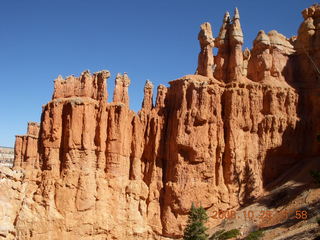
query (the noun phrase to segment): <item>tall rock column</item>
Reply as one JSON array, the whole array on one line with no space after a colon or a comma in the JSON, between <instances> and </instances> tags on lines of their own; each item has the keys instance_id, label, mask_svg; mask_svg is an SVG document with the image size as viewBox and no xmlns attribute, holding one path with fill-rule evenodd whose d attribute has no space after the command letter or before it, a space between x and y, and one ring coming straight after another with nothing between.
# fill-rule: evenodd
<instances>
[{"instance_id":1,"label":"tall rock column","mask_svg":"<svg viewBox=\"0 0 320 240\"><path fill-rule=\"evenodd\" d=\"M214 76L218 80L223 82L226 81L227 76L227 72L229 60L229 37L230 31L229 33L230 23L230 16L229 12L226 12L224 16L223 23L220 29L219 35L218 36L215 41L215 45L218 49L218 53L217 54L214 58L215 67Z\"/></svg>"},{"instance_id":2,"label":"tall rock column","mask_svg":"<svg viewBox=\"0 0 320 240\"><path fill-rule=\"evenodd\" d=\"M161 109L165 107L165 98L167 93L167 89L164 85L160 84L157 89L156 105L155 107L159 109Z\"/></svg>"},{"instance_id":3,"label":"tall rock column","mask_svg":"<svg viewBox=\"0 0 320 240\"><path fill-rule=\"evenodd\" d=\"M206 22L201 25L201 29L198 36L198 41L199 39L200 45L201 51L200 51L198 59L198 63L197 74L205 76L211 78L213 77L213 66L214 60L213 55L214 39L212 35L212 31L210 23Z\"/></svg>"},{"instance_id":4,"label":"tall rock column","mask_svg":"<svg viewBox=\"0 0 320 240\"><path fill-rule=\"evenodd\" d=\"M129 106L129 102L128 89L129 86L131 81L127 74L125 72L122 76L120 73L118 73L115 80L115 86L113 98L113 102L120 102L128 106Z\"/></svg>"},{"instance_id":5,"label":"tall rock column","mask_svg":"<svg viewBox=\"0 0 320 240\"><path fill-rule=\"evenodd\" d=\"M151 81L147 80L144 87L144 97L142 105L142 109L144 109L146 111L151 111L151 110L153 107L153 87L154 87Z\"/></svg>"},{"instance_id":6,"label":"tall rock column","mask_svg":"<svg viewBox=\"0 0 320 240\"><path fill-rule=\"evenodd\" d=\"M166 143L165 154L166 163L164 167L164 187L162 213L163 230L165 235L174 238L180 237L187 219L187 214L192 203L200 204L211 213L213 206L217 206L222 199L226 203L228 200L227 191L224 183L223 176L222 155L224 150L223 125L222 119L221 96L223 91L218 84L209 84L207 78L192 75L188 75L183 78L170 82L170 87L167 94L167 109L168 114L166 134Z\"/></svg>"},{"instance_id":7,"label":"tall rock column","mask_svg":"<svg viewBox=\"0 0 320 240\"><path fill-rule=\"evenodd\" d=\"M319 45L320 41L320 4L316 4L304 10L302 13L304 20L300 26L298 33L297 39L295 45L297 52L298 57L297 59L298 63L301 67L298 69L296 69L296 74L300 74L300 81L302 80L304 86L310 87L319 82L320 76L320 49Z\"/></svg>"},{"instance_id":8,"label":"tall rock column","mask_svg":"<svg viewBox=\"0 0 320 240\"><path fill-rule=\"evenodd\" d=\"M243 74L243 54L242 50L243 40L243 33L241 27L240 21L240 17L238 9L236 7L235 11L232 24L231 23L230 36L230 54L228 70L228 81L233 81L241 78Z\"/></svg>"},{"instance_id":9,"label":"tall rock column","mask_svg":"<svg viewBox=\"0 0 320 240\"><path fill-rule=\"evenodd\" d=\"M141 157L142 166L143 180L147 185L149 189L149 194L146 202L147 204L147 215L148 223L151 227L153 231L162 236L162 221L161 223L163 191L164 180L165 154L165 148L166 138L165 130L167 126L166 98L167 88L160 84L157 89L156 104L152 110L148 111L147 108L143 107L139 114L143 126L141 134L143 134L144 140L143 148L143 153ZM146 83L144 102L150 102L151 98L150 99L151 85ZM144 106L150 106L149 104Z\"/></svg>"},{"instance_id":10,"label":"tall rock column","mask_svg":"<svg viewBox=\"0 0 320 240\"><path fill-rule=\"evenodd\" d=\"M319 106L320 98L320 4L314 4L314 5L302 11L302 15L304 20L300 26L296 42L294 42L296 53L294 61L297 67L294 68L298 83L302 88L302 94L300 95L301 101L300 99L301 104L300 109L301 113L305 118L304 122L306 123L303 131L304 135L303 139L305 139L304 146L305 147L304 151L312 156L318 155L320 152L320 145L317 140L317 136L320 135L320 110Z\"/></svg>"}]
</instances>

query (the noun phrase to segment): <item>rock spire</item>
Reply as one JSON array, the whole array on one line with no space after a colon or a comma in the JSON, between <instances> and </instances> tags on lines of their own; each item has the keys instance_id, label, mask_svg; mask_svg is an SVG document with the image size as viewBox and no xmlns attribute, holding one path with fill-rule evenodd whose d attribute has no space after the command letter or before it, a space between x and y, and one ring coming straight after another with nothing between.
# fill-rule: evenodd
<instances>
[{"instance_id":1,"label":"rock spire","mask_svg":"<svg viewBox=\"0 0 320 240\"><path fill-rule=\"evenodd\" d=\"M144 96L142 105L142 109L147 110L145 111L150 111L153 107L153 87L154 87L151 81L147 80L144 87Z\"/></svg>"},{"instance_id":2,"label":"rock spire","mask_svg":"<svg viewBox=\"0 0 320 240\"><path fill-rule=\"evenodd\" d=\"M213 55L214 39L212 36L212 31L210 23L206 22L201 25L200 28L201 29L198 36L198 41L199 39L200 45L201 51L200 51L198 59L198 63L197 74L211 78L213 77L213 66L214 62Z\"/></svg>"},{"instance_id":3,"label":"rock spire","mask_svg":"<svg viewBox=\"0 0 320 240\"><path fill-rule=\"evenodd\" d=\"M128 77L127 73L122 74L118 73L115 80L115 86L113 98L113 102L116 102L126 104L124 105L129 106L129 101L128 88L131 82L130 78Z\"/></svg>"}]
</instances>

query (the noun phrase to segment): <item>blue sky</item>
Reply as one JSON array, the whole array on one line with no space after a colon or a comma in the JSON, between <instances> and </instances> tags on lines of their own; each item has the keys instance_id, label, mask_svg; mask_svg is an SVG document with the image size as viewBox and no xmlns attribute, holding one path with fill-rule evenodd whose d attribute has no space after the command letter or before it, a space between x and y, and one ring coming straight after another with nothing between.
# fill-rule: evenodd
<instances>
[{"instance_id":1,"label":"blue sky","mask_svg":"<svg viewBox=\"0 0 320 240\"><path fill-rule=\"evenodd\" d=\"M14 135L26 133L27 121L39 121L42 108L51 98L53 90L53 81L60 73L63 77L73 74L78 75L87 68L92 72L107 69L112 75L108 82L109 96L112 96L115 76L119 72L127 72L132 81L129 89L131 109L139 111L143 96L143 86L147 78L156 85L164 84L181 76L195 72L199 47L197 36L200 24L207 21L211 23L215 37L217 36L225 11L233 12L234 6L239 8L242 26L245 37L245 47L251 47L253 40L260 29L268 31L275 29L288 37L295 35L302 20L301 10L317 2L308 0L280 0L276 1L230 0L219 1L213 0L116 0L27 0L1 0L0 5L0 111L0 146L14 146Z\"/></svg>"}]
</instances>

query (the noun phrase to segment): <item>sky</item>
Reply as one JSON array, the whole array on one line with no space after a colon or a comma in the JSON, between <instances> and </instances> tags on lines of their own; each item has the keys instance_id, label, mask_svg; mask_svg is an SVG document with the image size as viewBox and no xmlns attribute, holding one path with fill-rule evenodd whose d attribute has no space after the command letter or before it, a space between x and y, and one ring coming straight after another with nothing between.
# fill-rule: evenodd
<instances>
[{"instance_id":1,"label":"sky","mask_svg":"<svg viewBox=\"0 0 320 240\"><path fill-rule=\"evenodd\" d=\"M73 74L77 76L87 69L93 72L105 69L111 71L111 76L108 80L109 103L113 92L115 74L127 72L132 84L129 88L130 106L136 112L140 109L143 97L143 87L147 79L151 80L156 87L160 84L168 85L168 82L188 74L193 74L196 70L199 45L197 38L200 24L204 22L211 22L215 38L219 31L225 11L233 12L236 6L240 12L240 19L245 38L244 47L250 47L259 30L263 29L267 32L274 29L288 37L295 35L302 20L301 11L318 1L307 0L271 0L267 1L255 0L158 0L27 0L0 0L0 146L14 147L15 135L25 134L28 121L40 121L42 106L52 99L53 87L53 80L60 74L65 77Z\"/></svg>"}]
</instances>

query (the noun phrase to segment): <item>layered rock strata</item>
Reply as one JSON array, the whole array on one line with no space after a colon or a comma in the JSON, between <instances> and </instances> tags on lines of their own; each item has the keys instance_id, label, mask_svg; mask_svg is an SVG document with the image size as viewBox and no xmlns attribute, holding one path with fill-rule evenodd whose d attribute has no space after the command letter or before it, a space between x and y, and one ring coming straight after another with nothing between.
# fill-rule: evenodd
<instances>
[{"instance_id":1,"label":"layered rock strata","mask_svg":"<svg viewBox=\"0 0 320 240\"><path fill-rule=\"evenodd\" d=\"M320 64L318 20L320 13L320 5L314 5L303 12L304 21L300 28L298 37L289 39L275 31L267 33L260 31L254 41L253 49L242 50L243 40L239 12L236 8L232 21L226 13L218 38L213 39L210 23L203 24L199 33L200 51L196 75L188 75L170 82L170 87L159 85L154 105L153 96L153 83L146 81L142 108L137 114L130 110L128 90L130 80L127 74L116 76L113 102L107 103L106 80L111 74L107 71L90 74L87 70L78 77L72 76L64 79L60 76L55 80L53 99L43 109L39 132L36 124L29 124L27 136L17 136L15 151L15 168L34 171L26 180L30 185L16 217L14 234L19 239L173 239L181 237L191 203L204 206L210 216L213 211L234 208L247 203L264 194L269 184L297 162L305 161L308 156L320 156L320 147L314 138L319 129L320 110L319 105L318 68ZM218 54L213 57L212 48L218 47Z\"/></svg>"}]
</instances>

